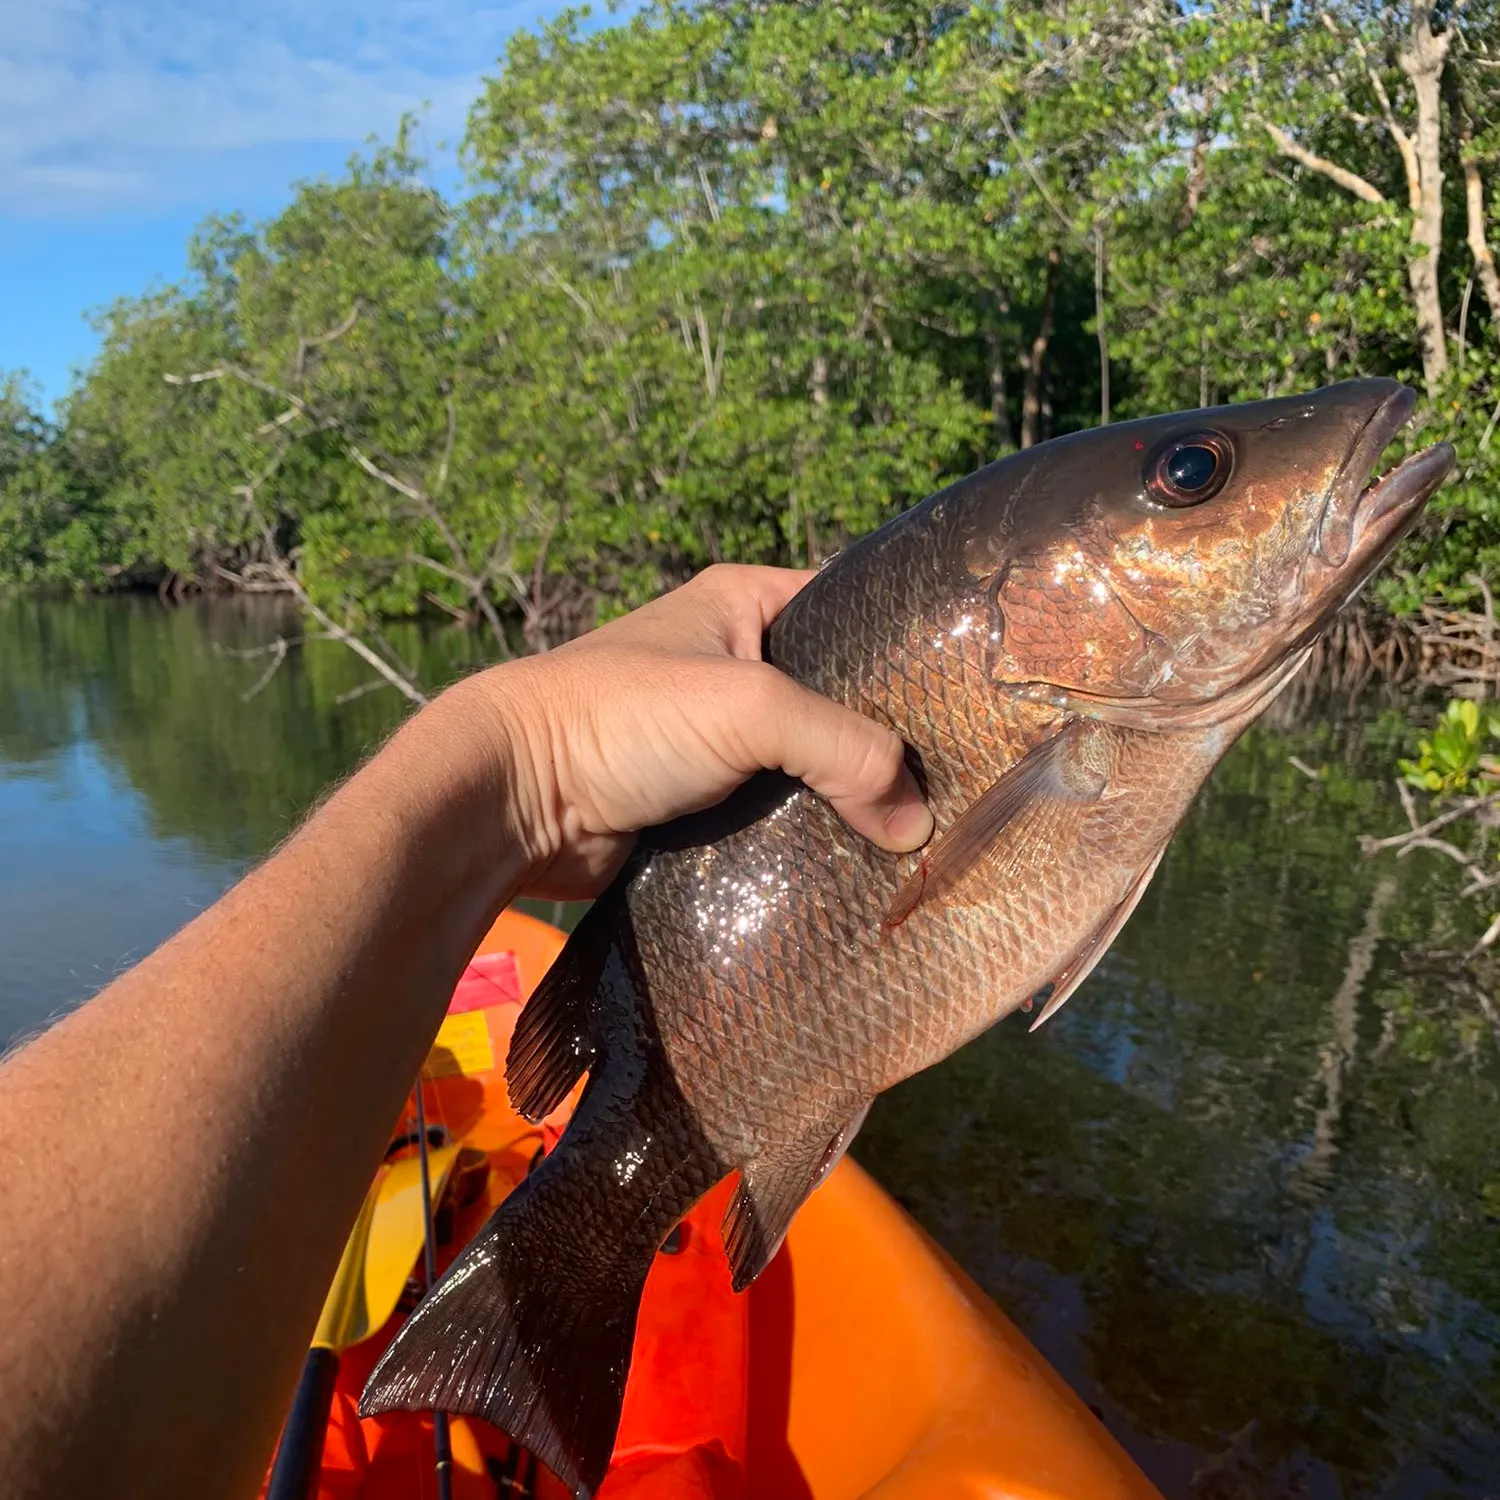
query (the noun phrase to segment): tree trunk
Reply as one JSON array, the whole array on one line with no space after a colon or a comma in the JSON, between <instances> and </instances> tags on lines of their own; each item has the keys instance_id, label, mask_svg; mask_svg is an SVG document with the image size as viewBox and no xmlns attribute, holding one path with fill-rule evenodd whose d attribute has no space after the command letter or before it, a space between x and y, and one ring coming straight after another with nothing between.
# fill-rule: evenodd
<instances>
[{"instance_id":1,"label":"tree trunk","mask_svg":"<svg viewBox=\"0 0 1500 1500\"><path fill-rule=\"evenodd\" d=\"M990 405L994 452L999 453L1014 447L1014 434L1009 413L1006 368L1006 345L1004 333L1004 319L1009 313L1008 299L1002 293L995 293L987 333L988 367L991 400Z\"/></svg>"},{"instance_id":2,"label":"tree trunk","mask_svg":"<svg viewBox=\"0 0 1500 1500\"><path fill-rule=\"evenodd\" d=\"M1190 158L1187 176L1185 200L1178 220L1178 231L1187 231L1195 218L1199 207L1206 178L1206 162L1207 134L1201 127L1196 135Z\"/></svg>"},{"instance_id":3,"label":"tree trunk","mask_svg":"<svg viewBox=\"0 0 1500 1500\"><path fill-rule=\"evenodd\" d=\"M1024 362L1024 377L1021 420L1020 447L1025 449L1036 444L1040 437L1044 395L1044 378L1048 348L1055 324L1057 285L1061 256L1060 246L1053 245L1047 253L1044 292L1039 326Z\"/></svg>"},{"instance_id":4,"label":"tree trunk","mask_svg":"<svg viewBox=\"0 0 1500 1500\"><path fill-rule=\"evenodd\" d=\"M1442 233L1441 80L1451 33L1434 34L1431 27L1431 4L1418 2L1412 6L1412 29L1410 42L1399 58L1399 66L1413 87L1417 109L1415 136L1407 165L1410 206L1415 214L1412 231L1413 254L1407 266L1418 326L1425 382L1430 396L1448 370L1448 356L1440 297L1439 278Z\"/></svg>"},{"instance_id":5,"label":"tree trunk","mask_svg":"<svg viewBox=\"0 0 1500 1500\"><path fill-rule=\"evenodd\" d=\"M1111 419L1110 381L1110 367L1105 294L1106 256L1105 240L1102 225L1095 224L1095 290L1097 335L1100 359L1100 426L1108 426Z\"/></svg>"},{"instance_id":6,"label":"tree trunk","mask_svg":"<svg viewBox=\"0 0 1500 1500\"><path fill-rule=\"evenodd\" d=\"M1473 258L1475 275L1489 310L1492 325L1500 330L1500 280L1494 255L1488 243L1483 179L1478 161L1471 158L1473 126L1469 112L1450 74L1448 81L1452 116L1463 171L1466 214L1466 242Z\"/></svg>"},{"instance_id":7,"label":"tree trunk","mask_svg":"<svg viewBox=\"0 0 1500 1500\"><path fill-rule=\"evenodd\" d=\"M1467 215L1467 241L1475 263L1476 274L1490 311L1492 323L1500 325L1500 280L1494 256L1487 242L1483 183L1478 164L1472 161L1464 161L1463 166Z\"/></svg>"}]
</instances>

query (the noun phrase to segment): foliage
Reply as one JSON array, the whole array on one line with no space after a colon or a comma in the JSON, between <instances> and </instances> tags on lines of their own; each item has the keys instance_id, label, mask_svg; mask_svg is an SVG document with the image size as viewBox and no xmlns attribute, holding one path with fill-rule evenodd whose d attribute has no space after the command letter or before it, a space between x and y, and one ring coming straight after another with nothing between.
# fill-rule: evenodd
<instances>
[{"instance_id":1,"label":"foliage","mask_svg":"<svg viewBox=\"0 0 1500 1500\"><path fill-rule=\"evenodd\" d=\"M1467 791L1472 785L1486 791L1500 780L1500 763L1486 748L1500 737L1500 710L1490 707L1484 709L1472 699L1453 699L1447 704L1431 735L1419 738L1417 760L1401 759L1397 762L1406 780L1413 786L1432 793Z\"/></svg>"},{"instance_id":2,"label":"foliage","mask_svg":"<svg viewBox=\"0 0 1500 1500\"><path fill-rule=\"evenodd\" d=\"M99 355L51 424L30 411L13 381L0 408L0 582L293 588L332 623L366 632L377 618L435 611L484 627L492 653L548 644L718 558L811 564L957 474L1053 434L1122 415L1287 392L1349 375L1388 374L1420 382L1426 398L1412 442L1453 439L1461 464L1381 589L1396 610L1435 594L1461 604L1500 556L1500 472L1492 413L1500 408L1500 298L1485 203L1495 159L1500 19L1493 7L1145 3L752 3L748 0L658 0L601 29L578 12L516 39L471 111L464 192L446 199L428 184L402 130L335 180L306 184L269 223L215 218L195 238L183 280L104 311Z\"/></svg>"},{"instance_id":3,"label":"foliage","mask_svg":"<svg viewBox=\"0 0 1500 1500\"><path fill-rule=\"evenodd\" d=\"M1472 992L1487 1019L1500 1026L1500 1019L1488 998L1495 978L1495 944L1500 938L1500 918L1491 905L1500 877L1493 860L1493 835L1498 823L1495 804L1500 797L1500 758L1492 750L1500 735L1500 707L1464 698L1448 701L1430 734L1419 737L1417 757L1396 760L1403 779L1398 784L1408 829L1379 839L1365 838L1367 851L1394 851L1398 859L1424 849L1461 869L1465 879L1454 906L1461 912L1484 911L1486 925L1479 937L1442 956L1459 960L1453 983L1460 989ZM1430 795L1426 816L1420 811L1408 785Z\"/></svg>"}]
</instances>

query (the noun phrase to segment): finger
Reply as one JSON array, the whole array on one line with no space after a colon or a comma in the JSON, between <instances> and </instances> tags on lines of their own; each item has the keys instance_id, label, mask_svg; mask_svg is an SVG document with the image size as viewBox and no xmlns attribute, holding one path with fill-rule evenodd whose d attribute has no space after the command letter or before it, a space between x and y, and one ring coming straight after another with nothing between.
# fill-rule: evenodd
<instances>
[{"instance_id":1,"label":"finger","mask_svg":"<svg viewBox=\"0 0 1500 1500\"><path fill-rule=\"evenodd\" d=\"M691 586L713 601L725 646L731 654L745 660L760 660L763 635L794 596L816 576L816 570L730 565L716 565L699 574Z\"/></svg>"},{"instance_id":2,"label":"finger","mask_svg":"<svg viewBox=\"0 0 1500 1500\"><path fill-rule=\"evenodd\" d=\"M758 766L781 768L826 798L854 830L891 852L908 852L924 844L933 831L933 818L907 765L901 740L890 730L806 688L772 668L756 668L758 700L750 713L737 713L735 728Z\"/></svg>"}]
</instances>

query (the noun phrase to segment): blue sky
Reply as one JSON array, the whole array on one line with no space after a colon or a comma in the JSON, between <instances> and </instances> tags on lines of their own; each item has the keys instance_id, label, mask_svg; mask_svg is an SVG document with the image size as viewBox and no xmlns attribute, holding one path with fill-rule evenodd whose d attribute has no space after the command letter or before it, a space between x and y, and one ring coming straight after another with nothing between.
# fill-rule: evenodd
<instances>
[{"instance_id":1,"label":"blue sky","mask_svg":"<svg viewBox=\"0 0 1500 1500\"><path fill-rule=\"evenodd\" d=\"M259 218L285 202L294 180L337 171L371 133L389 139L403 110L429 104L424 131L430 147L457 139L482 75L492 72L509 34L559 12L558 0L484 4L474 0L0 0L0 370L28 368L50 401L65 393L72 369L87 361L95 343L86 321L87 310L180 274L188 234L206 214L237 209Z\"/></svg>"}]
</instances>

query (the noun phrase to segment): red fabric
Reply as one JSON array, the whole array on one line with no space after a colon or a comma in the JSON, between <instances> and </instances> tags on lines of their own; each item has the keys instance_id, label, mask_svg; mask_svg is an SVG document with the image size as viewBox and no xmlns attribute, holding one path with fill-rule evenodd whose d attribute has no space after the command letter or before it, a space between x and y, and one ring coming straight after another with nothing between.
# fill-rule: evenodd
<instances>
[{"instance_id":1,"label":"red fabric","mask_svg":"<svg viewBox=\"0 0 1500 1500\"><path fill-rule=\"evenodd\" d=\"M476 955L470 962L460 979L448 1008L448 1014L458 1014L508 1003L517 1005L522 999L521 979L514 952L503 951Z\"/></svg>"},{"instance_id":2,"label":"red fabric","mask_svg":"<svg viewBox=\"0 0 1500 1500\"><path fill-rule=\"evenodd\" d=\"M729 1461L716 1445L678 1453L635 1459L613 1466L598 1494L598 1500L738 1500L745 1492L742 1466Z\"/></svg>"},{"instance_id":3,"label":"red fabric","mask_svg":"<svg viewBox=\"0 0 1500 1500\"><path fill-rule=\"evenodd\" d=\"M646 1282L614 1459L617 1470L634 1469L647 1458L662 1487L648 1492L665 1496L711 1496L715 1500L738 1500L744 1493L749 1367L749 1301L733 1292L719 1228L734 1184L726 1182L695 1207L681 1229L678 1252L658 1255ZM670 1463L673 1456L687 1455L692 1462ZM616 1494L606 1487L602 1500ZM666 1487L669 1473L676 1488Z\"/></svg>"}]
</instances>

